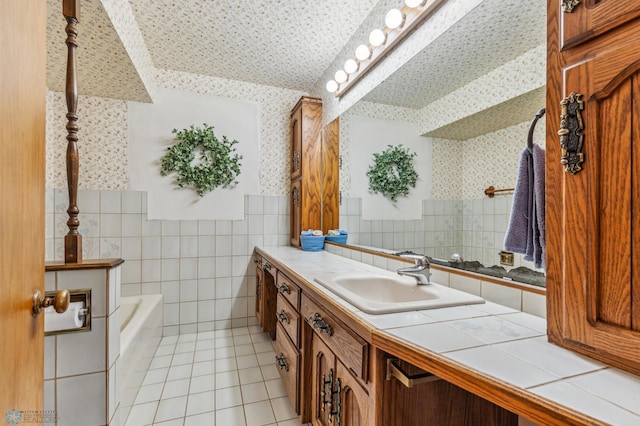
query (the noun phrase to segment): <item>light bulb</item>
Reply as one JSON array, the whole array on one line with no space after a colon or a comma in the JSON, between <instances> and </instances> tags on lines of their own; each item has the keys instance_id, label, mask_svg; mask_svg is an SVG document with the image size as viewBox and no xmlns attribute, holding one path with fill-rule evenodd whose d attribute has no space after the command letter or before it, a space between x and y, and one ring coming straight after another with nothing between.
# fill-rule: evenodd
<instances>
[{"instance_id":1,"label":"light bulb","mask_svg":"<svg viewBox=\"0 0 640 426\"><path fill-rule=\"evenodd\" d=\"M361 61L363 61L367 59L371 56L371 52L370 48L366 45L362 44L357 47L355 53L357 59Z\"/></svg>"},{"instance_id":2,"label":"light bulb","mask_svg":"<svg viewBox=\"0 0 640 426\"><path fill-rule=\"evenodd\" d=\"M338 89L338 83L334 80L329 80L326 85L326 90L331 93L335 93Z\"/></svg>"},{"instance_id":3,"label":"light bulb","mask_svg":"<svg viewBox=\"0 0 640 426\"><path fill-rule=\"evenodd\" d=\"M398 9L391 9L387 14L385 18L385 24L389 29L395 29L404 26L405 17L403 13Z\"/></svg>"},{"instance_id":4,"label":"light bulb","mask_svg":"<svg viewBox=\"0 0 640 426\"><path fill-rule=\"evenodd\" d=\"M344 70L338 70L335 74L335 81L340 84L345 82L346 81L348 77Z\"/></svg>"},{"instance_id":5,"label":"light bulb","mask_svg":"<svg viewBox=\"0 0 640 426\"><path fill-rule=\"evenodd\" d=\"M376 47L380 46L384 44L386 40L386 35L382 30L378 29L374 29L370 34L369 39L370 44L375 47Z\"/></svg>"},{"instance_id":6,"label":"light bulb","mask_svg":"<svg viewBox=\"0 0 640 426\"><path fill-rule=\"evenodd\" d=\"M345 62L344 69L346 72L350 74L358 70L359 66L357 62L355 60L351 59L350 59Z\"/></svg>"},{"instance_id":7,"label":"light bulb","mask_svg":"<svg viewBox=\"0 0 640 426\"><path fill-rule=\"evenodd\" d=\"M417 7L422 6L426 3L426 0L405 0L405 5L408 7L413 8Z\"/></svg>"}]
</instances>

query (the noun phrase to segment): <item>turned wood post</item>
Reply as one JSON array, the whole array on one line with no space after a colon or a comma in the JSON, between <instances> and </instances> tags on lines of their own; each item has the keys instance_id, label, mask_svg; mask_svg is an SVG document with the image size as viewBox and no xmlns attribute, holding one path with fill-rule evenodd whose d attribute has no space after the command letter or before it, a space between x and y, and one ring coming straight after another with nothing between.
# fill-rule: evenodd
<instances>
[{"instance_id":1,"label":"turned wood post","mask_svg":"<svg viewBox=\"0 0 640 426\"><path fill-rule=\"evenodd\" d=\"M65 263L82 263L82 237L78 231L79 223L78 217L79 211L77 204L79 161L77 142L78 141L77 110L78 90L77 86L76 63L77 31L76 26L79 22L80 6L80 0L63 0L63 14L67 22L66 31L67 37L65 42L68 49L68 53L66 73L66 94L67 112L66 116L68 121L66 127L68 133L67 140L66 164L69 200L69 206L67 210L69 217L67 224L69 231L65 238Z\"/></svg>"}]
</instances>

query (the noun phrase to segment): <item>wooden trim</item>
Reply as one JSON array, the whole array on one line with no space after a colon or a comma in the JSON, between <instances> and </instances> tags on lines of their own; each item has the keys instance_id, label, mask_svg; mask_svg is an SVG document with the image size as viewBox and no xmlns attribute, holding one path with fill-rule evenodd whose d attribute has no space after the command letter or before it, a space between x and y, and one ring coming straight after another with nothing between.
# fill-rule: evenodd
<instances>
[{"instance_id":1,"label":"wooden trim","mask_svg":"<svg viewBox=\"0 0 640 426\"><path fill-rule=\"evenodd\" d=\"M430 268L454 274L481 280L481 281L488 282L541 295L546 295L546 288L504 279L494 277L468 271L465 271L440 265L431 264ZM383 257L392 260L408 263L413 263L413 260L404 258L391 254L361 247L347 245L330 241L325 241L325 244L328 244L373 255Z\"/></svg>"},{"instance_id":2,"label":"wooden trim","mask_svg":"<svg viewBox=\"0 0 640 426\"><path fill-rule=\"evenodd\" d=\"M80 263L64 263L60 261L50 261L45 263L45 272L71 270L101 269L110 269L118 266L124 263L124 260L120 258L108 258L106 259L94 259L84 260Z\"/></svg>"},{"instance_id":3,"label":"wooden trim","mask_svg":"<svg viewBox=\"0 0 640 426\"><path fill-rule=\"evenodd\" d=\"M413 345L407 342L389 335L381 330L374 330L372 344L377 348L402 359L472 393L526 418L544 425L603 425L607 424L588 416L572 410L522 389L511 386L489 376L483 375L470 368L449 359L444 356Z\"/></svg>"}]
</instances>

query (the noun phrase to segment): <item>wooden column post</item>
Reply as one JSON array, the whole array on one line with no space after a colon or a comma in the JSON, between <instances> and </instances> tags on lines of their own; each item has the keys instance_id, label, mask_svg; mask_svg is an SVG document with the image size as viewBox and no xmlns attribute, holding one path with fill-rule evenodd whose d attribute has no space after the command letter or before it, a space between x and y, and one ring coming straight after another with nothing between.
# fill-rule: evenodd
<instances>
[{"instance_id":1,"label":"wooden column post","mask_svg":"<svg viewBox=\"0 0 640 426\"><path fill-rule=\"evenodd\" d=\"M79 223L78 217L79 211L77 204L79 159L77 144L78 139L77 134L78 130L77 121L77 106L78 94L76 68L77 26L79 21L80 7L80 0L63 0L63 14L67 22L65 30L67 35L66 43L68 50L66 77L66 83L67 123L66 127L68 134L66 138L68 142L67 147L66 162L69 202L69 206L67 210L69 217L67 224L69 231L65 238L65 263L82 263L82 237L78 231Z\"/></svg>"}]
</instances>

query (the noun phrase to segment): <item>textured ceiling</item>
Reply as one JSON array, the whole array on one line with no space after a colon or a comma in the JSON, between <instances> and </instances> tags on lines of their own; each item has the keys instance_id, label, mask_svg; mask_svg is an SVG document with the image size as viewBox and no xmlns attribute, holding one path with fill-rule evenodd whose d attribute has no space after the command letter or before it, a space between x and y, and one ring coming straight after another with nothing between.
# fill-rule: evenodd
<instances>
[{"instance_id":1,"label":"textured ceiling","mask_svg":"<svg viewBox=\"0 0 640 426\"><path fill-rule=\"evenodd\" d=\"M544 43L546 39L546 0L519 1L485 0L435 41L363 98L370 102L381 103L413 108L421 108L491 71L505 63Z\"/></svg>"},{"instance_id":2,"label":"textured ceiling","mask_svg":"<svg viewBox=\"0 0 640 426\"><path fill-rule=\"evenodd\" d=\"M371 10L379 0L183 0L129 0L151 56L155 67L306 91L310 91L321 75Z\"/></svg>"}]
</instances>

